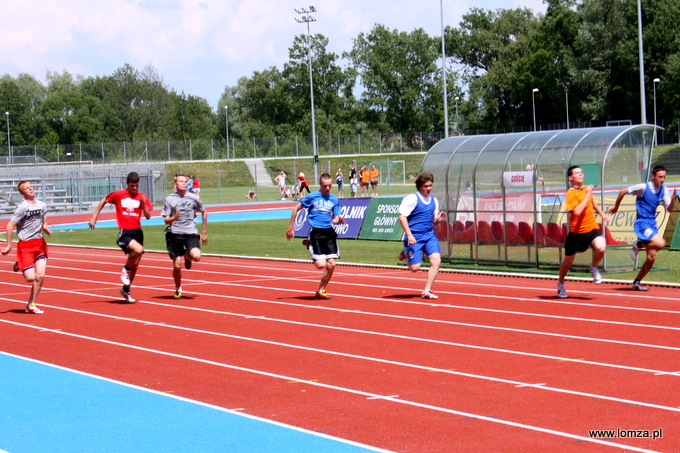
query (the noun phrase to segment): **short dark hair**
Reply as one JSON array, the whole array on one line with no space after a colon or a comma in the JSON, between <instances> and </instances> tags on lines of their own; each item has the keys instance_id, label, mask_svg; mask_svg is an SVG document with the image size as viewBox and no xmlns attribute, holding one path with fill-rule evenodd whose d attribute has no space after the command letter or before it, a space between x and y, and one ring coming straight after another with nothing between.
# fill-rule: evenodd
<instances>
[{"instance_id":1,"label":"short dark hair","mask_svg":"<svg viewBox=\"0 0 680 453\"><path fill-rule=\"evenodd\" d=\"M326 179L330 179L332 182L332 178L330 174L328 173L322 173L319 178L319 182L321 185L321 180Z\"/></svg>"},{"instance_id":2,"label":"short dark hair","mask_svg":"<svg viewBox=\"0 0 680 453\"><path fill-rule=\"evenodd\" d=\"M656 165L658 166L653 167L652 171L652 175L654 175L659 171L667 171L665 167L661 165Z\"/></svg>"},{"instance_id":3,"label":"short dark hair","mask_svg":"<svg viewBox=\"0 0 680 453\"><path fill-rule=\"evenodd\" d=\"M430 182L434 183L434 175L428 172L421 172L417 177L415 181L416 188L419 190L426 182Z\"/></svg>"},{"instance_id":4,"label":"short dark hair","mask_svg":"<svg viewBox=\"0 0 680 453\"><path fill-rule=\"evenodd\" d=\"M577 169L578 168L582 168L578 165L573 165L568 168L567 175L568 177L572 175L573 170Z\"/></svg>"},{"instance_id":5,"label":"short dark hair","mask_svg":"<svg viewBox=\"0 0 680 453\"><path fill-rule=\"evenodd\" d=\"M137 172L130 172L127 177L127 182L135 183L139 183L140 179L140 178Z\"/></svg>"}]
</instances>

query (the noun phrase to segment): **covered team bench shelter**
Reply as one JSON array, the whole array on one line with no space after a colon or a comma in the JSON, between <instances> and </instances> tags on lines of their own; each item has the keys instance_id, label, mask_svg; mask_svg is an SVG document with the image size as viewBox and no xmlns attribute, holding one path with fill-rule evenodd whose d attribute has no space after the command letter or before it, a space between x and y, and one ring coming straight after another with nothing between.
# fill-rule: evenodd
<instances>
[{"instance_id":1,"label":"covered team bench shelter","mask_svg":"<svg viewBox=\"0 0 680 453\"><path fill-rule=\"evenodd\" d=\"M434 193L440 201L441 209L448 213L448 224L437 225L436 233L442 244L442 258L452 263L523 265L534 267L555 267L562 259L568 219L563 205L565 193L569 186L566 171L572 165L581 165L585 174L585 183L598 186L593 193L604 212L609 208L620 188L647 181L653 151L652 146L655 129L653 125L638 125L595 128L543 131L494 135L460 136L444 139L431 148L423 161L422 169L435 175ZM631 261L613 259L613 250L622 248L632 241L634 213L630 217L630 240L614 240L607 224L608 250L604 263L605 267L634 265ZM589 253L578 256L576 263L586 264L591 257Z\"/></svg>"}]
</instances>

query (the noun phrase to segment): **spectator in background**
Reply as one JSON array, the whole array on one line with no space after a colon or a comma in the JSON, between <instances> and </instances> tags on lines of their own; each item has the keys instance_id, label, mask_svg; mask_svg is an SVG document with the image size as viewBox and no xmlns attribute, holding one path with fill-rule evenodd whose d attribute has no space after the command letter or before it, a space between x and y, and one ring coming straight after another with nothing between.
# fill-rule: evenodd
<instances>
[{"instance_id":1,"label":"spectator in background","mask_svg":"<svg viewBox=\"0 0 680 453\"><path fill-rule=\"evenodd\" d=\"M378 196L378 192L379 172L375 165L372 165L369 173L370 175L370 184L372 191L371 197L373 197Z\"/></svg>"},{"instance_id":2,"label":"spectator in background","mask_svg":"<svg viewBox=\"0 0 680 453\"><path fill-rule=\"evenodd\" d=\"M656 210L659 205L664 205L668 212L672 211L676 195L676 190L670 191L664 185L667 170L662 166L655 166L652 171L652 179L648 182L621 189L614 205L609 211L612 215L617 212L620 204L625 195L632 194L636 196L636 206L637 216L634 224L635 232L638 238L634 243L631 250L631 258L637 262L638 253L641 249L646 249L646 260L632 284L633 289L639 291L647 291L648 287L642 286L641 281L653 267L657 251L663 249L667 243L658 230L656 218Z\"/></svg>"},{"instance_id":3,"label":"spectator in background","mask_svg":"<svg viewBox=\"0 0 680 453\"><path fill-rule=\"evenodd\" d=\"M193 178L192 191L196 196L200 197L200 181L194 174Z\"/></svg>"},{"instance_id":4,"label":"spectator in background","mask_svg":"<svg viewBox=\"0 0 680 453\"><path fill-rule=\"evenodd\" d=\"M370 173L368 170L367 165L361 168L359 173L362 196L363 197L368 197L368 191L370 184Z\"/></svg>"},{"instance_id":5,"label":"spectator in background","mask_svg":"<svg viewBox=\"0 0 680 453\"><path fill-rule=\"evenodd\" d=\"M194 182L192 177L190 176L188 176L189 179L187 185L187 191L191 193L193 193L193 182Z\"/></svg>"},{"instance_id":6,"label":"spectator in background","mask_svg":"<svg viewBox=\"0 0 680 453\"><path fill-rule=\"evenodd\" d=\"M342 170L342 168L338 168L338 170L336 173L336 182L338 189L338 197L343 199L344 195L344 178Z\"/></svg>"},{"instance_id":7,"label":"spectator in background","mask_svg":"<svg viewBox=\"0 0 680 453\"><path fill-rule=\"evenodd\" d=\"M14 272L21 270L26 281L31 283L31 290L25 312L35 314L45 313L34 304L42 287L47 265L48 249L43 233L52 235L45 220L47 212L47 207L45 203L35 197L35 191L30 181L21 181L16 188L25 199L17 207L6 226L7 246L1 251L4 256L12 250L13 231L16 226L19 242L17 246L17 261L14 265Z\"/></svg>"},{"instance_id":8,"label":"spectator in background","mask_svg":"<svg viewBox=\"0 0 680 453\"><path fill-rule=\"evenodd\" d=\"M299 182L299 187L300 185L299 192L300 198L304 197L304 191L306 190L308 195L310 192L309 186L304 173L300 171L297 175Z\"/></svg>"},{"instance_id":9,"label":"spectator in background","mask_svg":"<svg viewBox=\"0 0 680 453\"><path fill-rule=\"evenodd\" d=\"M287 188L286 183L286 177L287 177L283 170L280 170L279 173L275 179L275 183L277 181L280 192L281 200L286 200L286 192Z\"/></svg>"},{"instance_id":10,"label":"spectator in background","mask_svg":"<svg viewBox=\"0 0 680 453\"><path fill-rule=\"evenodd\" d=\"M141 226L141 218L142 214L148 220L151 216L152 204L146 195L139 191L139 184L140 178L137 172L130 172L126 178L127 188L110 193L100 201L89 223L89 228L94 229L99 215L105 204L110 203L115 205L117 223L120 230L117 239L117 244L128 257L122 270L121 279L123 286L120 291L127 303L135 302L131 295L131 285L134 280L144 249L144 236Z\"/></svg>"},{"instance_id":11,"label":"spectator in background","mask_svg":"<svg viewBox=\"0 0 680 453\"><path fill-rule=\"evenodd\" d=\"M349 174L350 185L351 197L356 199L358 186L357 172L354 163L350 163L349 166L350 169Z\"/></svg>"}]
</instances>

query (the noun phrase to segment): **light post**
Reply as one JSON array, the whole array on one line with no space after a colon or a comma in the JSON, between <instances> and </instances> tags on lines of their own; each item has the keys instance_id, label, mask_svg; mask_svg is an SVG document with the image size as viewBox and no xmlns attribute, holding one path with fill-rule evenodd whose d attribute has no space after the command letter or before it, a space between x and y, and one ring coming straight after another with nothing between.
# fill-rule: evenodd
<instances>
[{"instance_id":1,"label":"light post","mask_svg":"<svg viewBox=\"0 0 680 453\"><path fill-rule=\"evenodd\" d=\"M230 158L229 149L229 132L228 113L228 106L225 106L225 112L226 132L226 142L227 156L227 160L231 159Z\"/></svg>"},{"instance_id":2,"label":"light post","mask_svg":"<svg viewBox=\"0 0 680 453\"><path fill-rule=\"evenodd\" d=\"M459 98L457 95L455 98L456 104L455 102L456 121L456 131L457 135L460 135L460 128L458 116L458 104Z\"/></svg>"},{"instance_id":3,"label":"light post","mask_svg":"<svg viewBox=\"0 0 680 453\"><path fill-rule=\"evenodd\" d=\"M568 90L570 86L570 82L564 82L563 85L565 89L565 94L566 102L565 100L566 110L566 129L569 129L569 115L568 94Z\"/></svg>"},{"instance_id":4,"label":"light post","mask_svg":"<svg viewBox=\"0 0 680 453\"><path fill-rule=\"evenodd\" d=\"M443 85L444 113L445 138L449 138L448 104L447 97L447 88L446 67L445 44L444 29L443 6L443 0L440 0L441 31L442 61Z\"/></svg>"},{"instance_id":5,"label":"light post","mask_svg":"<svg viewBox=\"0 0 680 453\"><path fill-rule=\"evenodd\" d=\"M11 164L11 152L10 135L9 114L8 110L4 113L6 114L7 132L8 152L8 164Z\"/></svg>"},{"instance_id":6,"label":"light post","mask_svg":"<svg viewBox=\"0 0 680 453\"><path fill-rule=\"evenodd\" d=\"M657 126L657 112L656 91L656 84L660 82L660 78L655 78L653 81L653 85L654 107L654 125ZM657 132L655 127L654 135L655 147L657 143Z\"/></svg>"},{"instance_id":7,"label":"light post","mask_svg":"<svg viewBox=\"0 0 680 453\"><path fill-rule=\"evenodd\" d=\"M312 125L312 136L314 159L314 181L318 181L318 158L316 138L315 123L314 93L313 86L311 47L310 30L309 23L317 20L314 17L308 14L317 12L314 6L310 6L309 9L303 8L295 9L295 12L302 15L301 19L296 18L297 23L307 23L308 66L309 64L310 90L311 107Z\"/></svg>"},{"instance_id":8,"label":"light post","mask_svg":"<svg viewBox=\"0 0 680 453\"><path fill-rule=\"evenodd\" d=\"M539 89L537 88L533 88L532 93L533 116L534 130L535 131L537 130L536 121L535 101L535 93L539 91Z\"/></svg>"}]
</instances>

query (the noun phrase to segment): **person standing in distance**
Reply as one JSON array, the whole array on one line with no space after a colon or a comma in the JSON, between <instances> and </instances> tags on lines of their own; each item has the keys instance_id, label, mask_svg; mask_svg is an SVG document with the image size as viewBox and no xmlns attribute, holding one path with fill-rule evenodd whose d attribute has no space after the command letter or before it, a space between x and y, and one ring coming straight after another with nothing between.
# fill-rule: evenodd
<instances>
[{"instance_id":1,"label":"person standing in distance","mask_svg":"<svg viewBox=\"0 0 680 453\"><path fill-rule=\"evenodd\" d=\"M641 249L646 249L646 260L632 284L633 289L639 291L648 291L647 287L641 285L641 281L653 267L657 252L665 247L666 241L658 230L656 218L657 207L661 204L665 206L668 212L672 211L673 206L676 196L676 190L670 191L664 185L667 170L662 166L654 166L651 181L631 186L620 190L614 206L608 211L612 214L616 213L624 196L631 193L636 196L636 207L637 215L634 226L638 239L633 245L631 251L631 257L635 262Z\"/></svg>"},{"instance_id":2,"label":"person standing in distance","mask_svg":"<svg viewBox=\"0 0 680 453\"><path fill-rule=\"evenodd\" d=\"M165 222L168 226L165 231L167 249L170 257L173 261L173 277L176 288L173 298L177 300L182 298L182 257L184 257L184 263L187 270L192 268L192 262L198 262L201 258L201 251L200 244L207 245L208 241L207 230L207 224L208 214L202 201L198 196L187 191L188 177L183 175L178 175L175 180L176 191L166 197L162 214ZM199 238L195 221L197 211L202 213L202 231Z\"/></svg>"},{"instance_id":3,"label":"person standing in distance","mask_svg":"<svg viewBox=\"0 0 680 453\"><path fill-rule=\"evenodd\" d=\"M16 226L19 242L17 246L17 261L14 265L14 272L21 270L26 281L32 284L31 290L25 312L35 314L41 314L45 312L38 308L35 303L43 283L47 265L48 249L43 233L52 235L45 220L47 211L47 207L45 203L35 197L35 191L30 181L20 181L17 187L24 199L17 207L6 227L7 246L1 251L4 256L12 250L13 231Z\"/></svg>"},{"instance_id":4,"label":"person standing in distance","mask_svg":"<svg viewBox=\"0 0 680 453\"><path fill-rule=\"evenodd\" d=\"M146 195L139 191L139 175L135 172L130 172L126 178L127 188L110 193L100 201L89 223L89 228L94 229L99 215L105 204L110 203L115 205L117 223L120 230L117 239L117 244L127 255L126 263L122 269L121 278L123 285L120 292L127 303L135 302L131 295L131 285L134 280L144 249L144 236L141 226L141 218L142 214L148 220L151 216L152 204Z\"/></svg>"},{"instance_id":5,"label":"person standing in distance","mask_svg":"<svg viewBox=\"0 0 680 453\"><path fill-rule=\"evenodd\" d=\"M339 199L331 193L332 185L332 178L330 174L324 173L319 177L320 189L311 193L300 201L293 209L288 230L286 232L286 238L290 241L294 236L294 225L298 212L303 209L308 209L307 219L311 227L308 234L309 248L313 262L317 268L324 270L315 297L319 299L330 300L331 298L326 292L326 287L332 277L336 261L340 256L337 240L337 234L333 228L333 224L344 224L345 220L340 215Z\"/></svg>"},{"instance_id":6,"label":"person standing in distance","mask_svg":"<svg viewBox=\"0 0 680 453\"><path fill-rule=\"evenodd\" d=\"M408 267L410 271L416 272L420 269L424 254L428 257L430 264L424 289L422 293L422 299L438 299L437 295L432 292L431 288L438 274L441 262L441 255L440 244L434 233L434 222L445 220L446 216L444 212L439 211L438 200L431 194L435 177L430 172L422 172L415 180L417 192L408 195L403 199L399 209L399 215L398 219L405 233L404 244L404 250L400 253L399 260L408 259Z\"/></svg>"},{"instance_id":7,"label":"person standing in distance","mask_svg":"<svg viewBox=\"0 0 680 453\"><path fill-rule=\"evenodd\" d=\"M571 188L567 192L565 198L566 209L569 214L569 232L565 241L565 256L560 266L557 289L559 298L568 298L565 287L565 278L575 259L576 254L584 252L590 247L592 248L592 259L590 267L594 283L598 284L602 283L602 278L597 266L604 256L606 248L606 240L598 226L595 216L596 211L604 221L609 221L610 217L602 211L595 201L592 195L593 185L584 186L583 181L585 176L583 170L578 166L571 166L567 171L567 177L571 184Z\"/></svg>"},{"instance_id":8,"label":"person standing in distance","mask_svg":"<svg viewBox=\"0 0 680 453\"><path fill-rule=\"evenodd\" d=\"M349 166L350 170L349 171L350 189L351 193L351 198L356 198L358 190L357 191L358 187L357 172L354 163L350 163Z\"/></svg>"}]
</instances>

